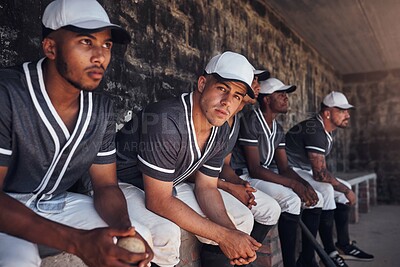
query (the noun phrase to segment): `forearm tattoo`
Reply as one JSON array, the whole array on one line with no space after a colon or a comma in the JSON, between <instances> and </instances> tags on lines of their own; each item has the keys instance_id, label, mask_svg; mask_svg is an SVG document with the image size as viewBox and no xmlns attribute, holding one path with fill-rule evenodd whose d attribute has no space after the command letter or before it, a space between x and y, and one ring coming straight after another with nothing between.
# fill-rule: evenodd
<instances>
[{"instance_id":1,"label":"forearm tattoo","mask_svg":"<svg viewBox=\"0 0 400 267\"><path fill-rule=\"evenodd\" d=\"M326 167L325 155L314 153L309 153L309 158L311 162L313 173L313 177L316 181L321 182L330 183L333 187L335 191L338 191L346 194L352 189L350 189L346 186L338 181L328 170Z\"/></svg>"},{"instance_id":2,"label":"forearm tattoo","mask_svg":"<svg viewBox=\"0 0 400 267\"><path fill-rule=\"evenodd\" d=\"M313 172L313 176L316 181L320 182L324 182L331 183L334 178L331 173L327 170L326 165L325 156L321 154L313 153L309 153L309 158L311 162Z\"/></svg>"},{"instance_id":3,"label":"forearm tattoo","mask_svg":"<svg viewBox=\"0 0 400 267\"><path fill-rule=\"evenodd\" d=\"M325 168L323 168L319 170L314 170L314 177L316 181L321 182L329 182L331 180L330 177L328 170Z\"/></svg>"}]
</instances>

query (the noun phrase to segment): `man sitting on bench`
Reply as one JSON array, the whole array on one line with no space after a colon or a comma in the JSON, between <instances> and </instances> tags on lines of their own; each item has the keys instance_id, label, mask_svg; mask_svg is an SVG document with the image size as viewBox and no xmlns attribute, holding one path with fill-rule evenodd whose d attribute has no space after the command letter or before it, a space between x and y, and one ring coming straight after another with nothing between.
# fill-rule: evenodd
<instances>
[{"instance_id":1,"label":"man sitting on bench","mask_svg":"<svg viewBox=\"0 0 400 267\"><path fill-rule=\"evenodd\" d=\"M355 204L356 200L356 196L348 183L336 178L327 168L325 158L329 153L333 146L333 139L332 132L338 128L347 128L350 118L349 109L355 108L347 102L346 96L339 92L331 92L326 96L321 104L321 111L314 117L306 120L292 127L286 135L286 148L289 162L297 173L314 187L316 191L322 193L324 200L324 204L320 218L319 232L325 250L335 263L336 266L347 267L343 259L369 261L373 259L373 256L364 252L354 245L354 242L350 243L348 228L350 206ZM298 266L316 266L315 260L300 256ZM335 219L338 241L335 246L333 239L333 223Z\"/></svg>"}]
</instances>

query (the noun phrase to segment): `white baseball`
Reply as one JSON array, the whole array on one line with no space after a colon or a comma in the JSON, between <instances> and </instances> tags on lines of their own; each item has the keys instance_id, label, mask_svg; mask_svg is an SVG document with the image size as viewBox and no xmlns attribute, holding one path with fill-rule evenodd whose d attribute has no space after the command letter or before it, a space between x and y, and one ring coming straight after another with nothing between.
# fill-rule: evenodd
<instances>
[{"instance_id":1,"label":"white baseball","mask_svg":"<svg viewBox=\"0 0 400 267\"><path fill-rule=\"evenodd\" d=\"M122 237L117 241L117 245L125 249L135 253L145 253L146 251L145 245L143 241L141 239L134 237Z\"/></svg>"}]
</instances>

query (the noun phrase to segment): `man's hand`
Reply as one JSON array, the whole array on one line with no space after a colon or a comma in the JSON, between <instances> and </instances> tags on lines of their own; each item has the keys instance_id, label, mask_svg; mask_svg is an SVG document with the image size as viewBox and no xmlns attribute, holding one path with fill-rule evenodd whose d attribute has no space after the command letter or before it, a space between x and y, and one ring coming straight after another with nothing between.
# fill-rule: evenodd
<instances>
[{"instance_id":1,"label":"man's hand","mask_svg":"<svg viewBox=\"0 0 400 267\"><path fill-rule=\"evenodd\" d=\"M309 203L305 202L305 204L308 208L310 206L314 206L318 203L319 199L318 196L316 192L312 186L308 184L307 186L306 184L306 194L310 200L310 202Z\"/></svg>"},{"instance_id":2,"label":"man's hand","mask_svg":"<svg viewBox=\"0 0 400 267\"><path fill-rule=\"evenodd\" d=\"M137 232L135 233L135 237L136 237L142 240L145 245L145 250L148 255L148 257L144 260L142 261L144 265L142 266L148 266L152 263L149 262L153 259L154 255L154 254L151 248L145 239Z\"/></svg>"},{"instance_id":3,"label":"man's hand","mask_svg":"<svg viewBox=\"0 0 400 267\"><path fill-rule=\"evenodd\" d=\"M230 183L229 186L228 192L235 197L251 210L252 206L256 206L257 204L255 201L255 196L252 194L257 191L256 190L255 188L251 187L251 185L247 182L242 183L244 184L234 184Z\"/></svg>"},{"instance_id":4,"label":"man's hand","mask_svg":"<svg viewBox=\"0 0 400 267\"><path fill-rule=\"evenodd\" d=\"M229 232L224 236L226 236L223 240L218 243L223 253L231 260L229 264L236 265L243 265L248 264L252 262L256 259L256 251L263 245L250 236L238 230L229 230Z\"/></svg>"},{"instance_id":5,"label":"man's hand","mask_svg":"<svg viewBox=\"0 0 400 267\"><path fill-rule=\"evenodd\" d=\"M108 228L99 228L87 231L82 230L77 241L75 254L79 257L90 267L126 267L131 266L130 263L138 263L138 267L146 267L150 262L154 256L152 251L145 240L132 228L125 230L116 230ZM146 253L133 253L118 246L114 243L115 237L126 237L128 236L137 236L143 240L146 246Z\"/></svg>"},{"instance_id":6,"label":"man's hand","mask_svg":"<svg viewBox=\"0 0 400 267\"><path fill-rule=\"evenodd\" d=\"M347 189L349 190L344 193L347 199L348 199L348 203L345 203L351 206L355 205L356 203L356 196L354 192L350 189Z\"/></svg>"},{"instance_id":7,"label":"man's hand","mask_svg":"<svg viewBox=\"0 0 400 267\"><path fill-rule=\"evenodd\" d=\"M318 201L318 197L314 189L310 186L306 186L299 182L295 181L293 181L292 189L300 198L302 202L304 202L306 206L312 206L316 205Z\"/></svg>"}]
</instances>

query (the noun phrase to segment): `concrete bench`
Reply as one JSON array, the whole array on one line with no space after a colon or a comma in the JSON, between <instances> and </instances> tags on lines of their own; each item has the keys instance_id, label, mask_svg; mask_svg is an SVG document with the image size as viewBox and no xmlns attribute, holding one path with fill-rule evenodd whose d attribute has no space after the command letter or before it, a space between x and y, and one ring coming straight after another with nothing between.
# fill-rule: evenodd
<instances>
[{"instance_id":1,"label":"concrete bench","mask_svg":"<svg viewBox=\"0 0 400 267\"><path fill-rule=\"evenodd\" d=\"M342 179L347 181L351 186L357 197L357 201L356 205L351 208L350 218L350 222L355 223L359 222L359 213L367 213L370 211L371 207L377 204L377 177L376 173L355 172L353 173L336 173L336 176Z\"/></svg>"}]
</instances>

